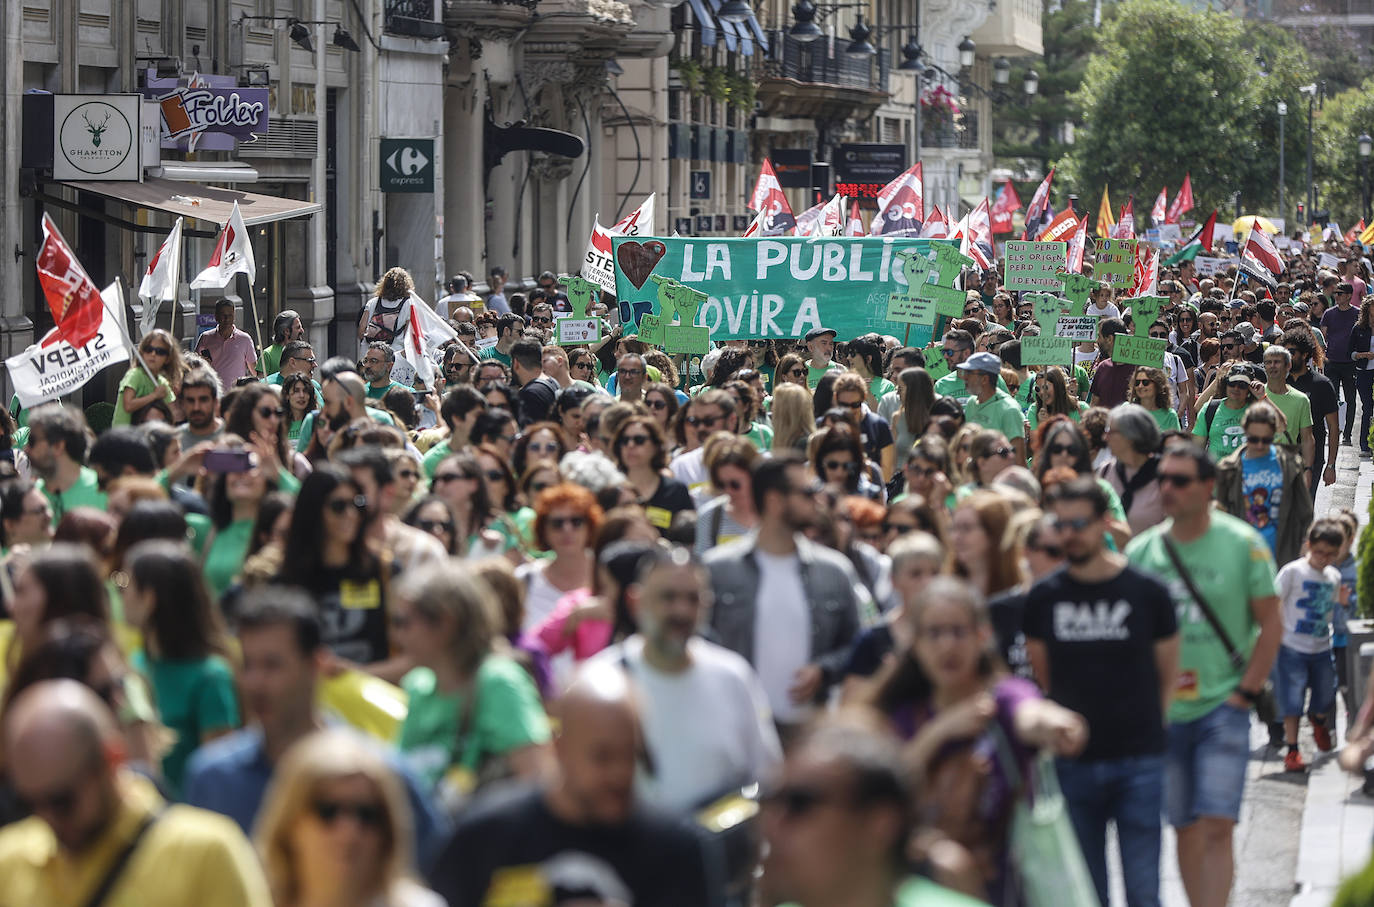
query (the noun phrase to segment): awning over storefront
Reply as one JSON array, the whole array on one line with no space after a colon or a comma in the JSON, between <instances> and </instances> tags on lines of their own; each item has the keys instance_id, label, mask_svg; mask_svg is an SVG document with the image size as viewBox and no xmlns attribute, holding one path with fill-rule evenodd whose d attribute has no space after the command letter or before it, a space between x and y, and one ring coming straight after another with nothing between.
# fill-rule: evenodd
<instances>
[{"instance_id":1,"label":"awning over storefront","mask_svg":"<svg viewBox=\"0 0 1374 907\"><path fill-rule=\"evenodd\" d=\"M322 210L321 204L238 190L159 178L149 178L141 182L103 181L64 181L51 184L96 194L137 207L210 222L221 225L228 222L234 203L238 203L245 227L314 214Z\"/></svg>"}]
</instances>

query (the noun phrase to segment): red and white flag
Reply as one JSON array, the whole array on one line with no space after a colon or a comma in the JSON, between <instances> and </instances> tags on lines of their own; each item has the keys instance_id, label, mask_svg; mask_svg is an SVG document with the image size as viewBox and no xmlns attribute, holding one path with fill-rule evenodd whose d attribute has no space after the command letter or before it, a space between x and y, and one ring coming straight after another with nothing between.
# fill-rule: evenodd
<instances>
[{"instance_id":1,"label":"red and white flag","mask_svg":"<svg viewBox=\"0 0 1374 907\"><path fill-rule=\"evenodd\" d=\"M1144 243L1137 244L1134 262L1134 282L1130 297L1154 295L1157 286L1158 266L1159 259L1157 249Z\"/></svg>"},{"instance_id":2,"label":"red and white flag","mask_svg":"<svg viewBox=\"0 0 1374 907\"><path fill-rule=\"evenodd\" d=\"M857 199L852 199L850 205L850 210L849 219L844 230L844 235L848 237L861 237L865 235L865 232L858 201Z\"/></svg>"},{"instance_id":3,"label":"red and white flag","mask_svg":"<svg viewBox=\"0 0 1374 907\"><path fill-rule=\"evenodd\" d=\"M937 205L933 209L932 213L922 226L920 238L944 239L948 237L949 227L945 215Z\"/></svg>"},{"instance_id":4,"label":"red and white flag","mask_svg":"<svg viewBox=\"0 0 1374 907\"><path fill-rule=\"evenodd\" d=\"M162 302L176 300L180 271L183 219L178 217L169 234L153 257L138 289L138 295L143 302L143 311L140 320L140 337L146 336L155 326L158 313Z\"/></svg>"},{"instance_id":5,"label":"red and white flag","mask_svg":"<svg viewBox=\"0 0 1374 907\"><path fill-rule=\"evenodd\" d=\"M1010 179L1008 179L998 191L990 211L991 229L994 234L1003 233L1011 233L1013 229L1012 223L1014 212L1021 209L1022 205L1020 200Z\"/></svg>"},{"instance_id":6,"label":"red and white flag","mask_svg":"<svg viewBox=\"0 0 1374 907\"><path fill-rule=\"evenodd\" d=\"M630 236L647 236L654 235L653 229L656 193L651 193L642 204L608 229L613 235Z\"/></svg>"},{"instance_id":7,"label":"red and white flag","mask_svg":"<svg viewBox=\"0 0 1374 907\"><path fill-rule=\"evenodd\" d=\"M1193 208L1193 199L1190 181L1190 173L1186 173L1185 178L1179 191L1168 211L1165 223L1174 224L1178 223L1180 216Z\"/></svg>"},{"instance_id":8,"label":"red and white flag","mask_svg":"<svg viewBox=\"0 0 1374 907\"><path fill-rule=\"evenodd\" d=\"M1026 220L1022 239L1027 240L1037 235L1040 231L1044 222L1048 220L1050 190L1054 174L1054 168L1052 168L1038 187L1032 198L1026 213Z\"/></svg>"},{"instance_id":9,"label":"red and white flag","mask_svg":"<svg viewBox=\"0 0 1374 907\"><path fill-rule=\"evenodd\" d=\"M1122 210L1117 223L1112 229L1112 238L1126 240L1135 239L1133 207L1133 196L1129 196L1128 201Z\"/></svg>"},{"instance_id":10,"label":"red and white flag","mask_svg":"<svg viewBox=\"0 0 1374 907\"><path fill-rule=\"evenodd\" d=\"M845 212L844 197L836 193L828 202L809 209L797 218L796 236L805 236L812 240L843 235L845 227Z\"/></svg>"},{"instance_id":11,"label":"red and white flag","mask_svg":"<svg viewBox=\"0 0 1374 907\"><path fill-rule=\"evenodd\" d=\"M1053 219L1035 239L1042 242L1051 241L1066 241L1078 229L1080 220L1070 207L1056 215Z\"/></svg>"},{"instance_id":12,"label":"red and white flag","mask_svg":"<svg viewBox=\"0 0 1374 907\"><path fill-rule=\"evenodd\" d=\"M655 193L651 193L642 204L611 227L602 227L599 221L599 213L594 220L581 269L581 276L593 282L604 291L615 294L614 265L612 254L612 236L652 236L655 208Z\"/></svg>"},{"instance_id":13,"label":"red and white flag","mask_svg":"<svg viewBox=\"0 0 1374 907\"><path fill-rule=\"evenodd\" d=\"M989 204L986 197L969 213L967 221L967 236L968 250L961 249L961 253L973 258L979 267L986 270L992 267L991 257L993 253L993 238L990 225Z\"/></svg>"},{"instance_id":14,"label":"red and white flag","mask_svg":"<svg viewBox=\"0 0 1374 907\"><path fill-rule=\"evenodd\" d=\"M44 348L61 339L76 347L82 347L99 333L104 310L99 289L95 286L50 216L45 213L42 222L43 241L36 260L38 278L56 326L42 341Z\"/></svg>"},{"instance_id":15,"label":"red and white flag","mask_svg":"<svg viewBox=\"0 0 1374 907\"><path fill-rule=\"evenodd\" d=\"M765 213L760 211L753 218L743 234L741 234L741 238L762 238L762 231L766 217Z\"/></svg>"},{"instance_id":16,"label":"red and white flag","mask_svg":"<svg viewBox=\"0 0 1374 907\"><path fill-rule=\"evenodd\" d=\"M795 227L797 221L784 194L770 161L765 158L748 207L764 215L762 235L780 235Z\"/></svg>"},{"instance_id":17,"label":"red and white flag","mask_svg":"<svg viewBox=\"0 0 1374 907\"><path fill-rule=\"evenodd\" d=\"M1161 189L1161 191L1153 205L1150 215L1152 225L1157 226L1165 222L1167 207L1167 185Z\"/></svg>"},{"instance_id":18,"label":"red and white flag","mask_svg":"<svg viewBox=\"0 0 1374 907\"><path fill-rule=\"evenodd\" d=\"M1272 288L1276 282L1276 278L1285 270L1277 249L1267 234L1260 229L1252 229L1241 253L1240 268Z\"/></svg>"},{"instance_id":19,"label":"red and white flag","mask_svg":"<svg viewBox=\"0 0 1374 907\"><path fill-rule=\"evenodd\" d=\"M795 216L795 228L794 232L796 236L811 236L818 227L824 207L824 203L818 203Z\"/></svg>"},{"instance_id":20,"label":"red and white flag","mask_svg":"<svg viewBox=\"0 0 1374 907\"><path fill-rule=\"evenodd\" d=\"M416 375L427 388L433 388L436 364L443 359L441 348L448 340L462 341L457 339L456 331L416 294L412 293L408 300L410 312L404 336L404 343L399 351L405 360L414 368ZM475 352L468 350L468 355L475 358Z\"/></svg>"},{"instance_id":21,"label":"red and white flag","mask_svg":"<svg viewBox=\"0 0 1374 907\"><path fill-rule=\"evenodd\" d=\"M191 288L223 288L231 282L236 273L247 274L250 283L255 279L256 267L249 235L237 203L235 202L228 221L218 235L215 246L207 266L191 283Z\"/></svg>"},{"instance_id":22,"label":"red and white flag","mask_svg":"<svg viewBox=\"0 0 1374 907\"><path fill-rule=\"evenodd\" d=\"M917 235L922 229L925 218L924 210L922 164L917 163L882 188L877 195L878 214L873 218L870 227L870 235Z\"/></svg>"},{"instance_id":23,"label":"red and white flag","mask_svg":"<svg viewBox=\"0 0 1374 907\"><path fill-rule=\"evenodd\" d=\"M1068 244L1068 260L1067 264L1068 270L1074 273L1081 273L1083 265L1087 231L1087 218L1079 219L1077 227Z\"/></svg>"}]
</instances>

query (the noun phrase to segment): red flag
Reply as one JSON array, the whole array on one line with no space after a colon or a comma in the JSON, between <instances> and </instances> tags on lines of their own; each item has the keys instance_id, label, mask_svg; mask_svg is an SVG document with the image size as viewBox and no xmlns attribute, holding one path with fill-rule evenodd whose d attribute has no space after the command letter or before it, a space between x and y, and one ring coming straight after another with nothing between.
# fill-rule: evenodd
<instances>
[{"instance_id":1,"label":"red flag","mask_svg":"<svg viewBox=\"0 0 1374 907\"><path fill-rule=\"evenodd\" d=\"M1118 239L1135 239L1133 207L1133 195L1128 197L1128 202L1122 209L1117 223L1112 232L1112 237Z\"/></svg>"},{"instance_id":2,"label":"red flag","mask_svg":"<svg viewBox=\"0 0 1374 907\"><path fill-rule=\"evenodd\" d=\"M945 215L936 204L928 220L924 223L921 233L921 238L943 239L948 237L949 226Z\"/></svg>"},{"instance_id":3,"label":"red flag","mask_svg":"<svg viewBox=\"0 0 1374 907\"><path fill-rule=\"evenodd\" d=\"M1076 231L1080 220L1072 210L1067 208L1055 217L1036 238L1037 241L1064 241Z\"/></svg>"},{"instance_id":4,"label":"red flag","mask_svg":"<svg viewBox=\"0 0 1374 907\"><path fill-rule=\"evenodd\" d=\"M1165 223L1174 224L1178 223L1180 216L1193 208L1193 199L1190 181L1190 174L1185 174L1185 178L1179 191L1168 211Z\"/></svg>"},{"instance_id":5,"label":"red flag","mask_svg":"<svg viewBox=\"0 0 1374 907\"><path fill-rule=\"evenodd\" d=\"M1156 226L1165 222L1167 207L1167 186L1163 187L1152 208L1150 216L1152 225Z\"/></svg>"},{"instance_id":6,"label":"red flag","mask_svg":"<svg viewBox=\"0 0 1374 907\"><path fill-rule=\"evenodd\" d=\"M1083 265L1087 231L1087 218L1079 219L1077 227L1068 245L1068 258L1067 265L1069 270L1075 273L1081 273Z\"/></svg>"},{"instance_id":7,"label":"red flag","mask_svg":"<svg viewBox=\"0 0 1374 907\"><path fill-rule=\"evenodd\" d=\"M849 219L844 231L844 236L855 237L860 237L865 235L863 223L860 213L859 203L857 199L852 199L850 207Z\"/></svg>"},{"instance_id":8,"label":"red flag","mask_svg":"<svg viewBox=\"0 0 1374 907\"><path fill-rule=\"evenodd\" d=\"M1013 231L1012 221L1013 213L1022 207L1020 200L1010 179L1008 179L998 191L990 212L992 233L1009 233Z\"/></svg>"},{"instance_id":9,"label":"red flag","mask_svg":"<svg viewBox=\"0 0 1374 907\"><path fill-rule=\"evenodd\" d=\"M1049 206L1049 194L1054 172L1054 167L1049 172L1035 192L1026 213L1026 220L1022 240L1028 240L1039 232Z\"/></svg>"},{"instance_id":10,"label":"red flag","mask_svg":"<svg viewBox=\"0 0 1374 907\"><path fill-rule=\"evenodd\" d=\"M993 267L990 258L993 247L993 237L991 231L988 200L984 198L980 203L967 217L966 249L961 248L961 253L971 256L979 266L985 270Z\"/></svg>"},{"instance_id":11,"label":"red flag","mask_svg":"<svg viewBox=\"0 0 1374 907\"><path fill-rule=\"evenodd\" d=\"M1270 287L1275 286L1275 278L1283 272L1283 265L1279 254L1271 239L1262 230L1252 229L1241 253L1240 268L1248 274L1252 275Z\"/></svg>"},{"instance_id":12,"label":"red flag","mask_svg":"<svg viewBox=\"0 0 1374 907\"><path fill-rule=\"evenodd\" d=\"M923 172L921 163L917 163L882 188L877 195L878 214L874 217L870 226L870 235L912 235L920 230L925 219L923 197Z\"/></svg>"},{"instance_id":13,"label":"red flag","mask_svg":"<svg viewBox=\"0 0 1374 907\"><path fill-rule=\"evenodd\" d=\"M49 215L45 213L42 222L43 242L36 260L38 278L56 325L55 330L44 338L42 345L47 346L64 339L74 347L82 347L99 333L104 311L99 289L93 283Z\"/></svg>"},{"instance_id":14,"label":"red flag","mask_svg":"<svg viewBox=\"0 0 1374 907\"><path fill-rule=\"evenodd\" d=\"M1364 231L1366 227L1364 219L1362 217L1355 227L1353 227L1345 234L1344 241L1348 244L1353 244Z\"/></svg>"},{"instance_id":15,"label":"red flag","mask_svg":"<svg viewBox=\"0 0 1374 907\"><path fill-rule=\"evenodd\" d=\"M765 158L748 208L764 214L764 223L762 233L766 235L779 235L795 227L796 221L770 161Z\"/></svg>"}]
</instances>

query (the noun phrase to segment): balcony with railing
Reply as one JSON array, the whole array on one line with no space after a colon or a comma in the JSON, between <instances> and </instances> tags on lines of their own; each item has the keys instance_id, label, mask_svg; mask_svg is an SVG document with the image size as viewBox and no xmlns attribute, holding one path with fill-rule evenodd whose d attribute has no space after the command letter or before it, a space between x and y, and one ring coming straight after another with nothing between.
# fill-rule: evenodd
<instances>
[{"instance_id":1,"label":"balcony with railing","mask_svg":"<svg viewBox=\"0 0 1374 907\"><path fill-rule=\"evenodd\" d=\"M383 27L387 33L411 37L432 38L442 37L444 33L443 23L436 18L436 0L385 0Z\"/></svg>"},{"instance_id":2,"label":"balcony with railing","mask_svg":"<svg viewBox=\"0 0 1374 907\"><path fill-rule=\"evenodd\" d=\"M1003 56L1014 57L1028 55L1039 55L1043 54L1042 11L1042 0L1000 0L986 19L971 35L980 56Z\"/></svg>"},{"instance_id":3,"label":"balcony with railing","mask_svg":"<svg viewBox=\"0 0 1374 907\"><path fill-rule=\"evenodd\" d=\"M965 109L960 114L954 115L945 114L937 115L926 114L922 122L921 139L921 148L932 149L950 149L976 151L980 149L979 116L977 111Z\"/></svg>"},{"instance_id":4,"label":"balcony with railing","mask_svg":"<svg viewBox=\"0 0 1374 907\"><path fill-rule=\"evenodd\" d=\"M769 31L769 57L763 61L758 97L763 113L772 116L799 116L833 119L870 115L889 95L890 55L886 49L879 49L875 55L856 57L843 53L844 43L832 44L824 39L808 43L795 40L783 30Z\"/></svg>"}]
</instances>

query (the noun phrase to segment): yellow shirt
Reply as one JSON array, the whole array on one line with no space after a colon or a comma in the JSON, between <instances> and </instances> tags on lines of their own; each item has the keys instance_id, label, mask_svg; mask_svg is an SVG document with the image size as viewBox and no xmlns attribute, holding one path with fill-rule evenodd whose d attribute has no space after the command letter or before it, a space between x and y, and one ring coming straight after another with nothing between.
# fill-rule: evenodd
<instances>
[{"instance_id":1,"label":"yellow shirt","mask_svg":"<svg viewBox=\"0 0 1374 907\"><path fill-rule=\"evenodd\" d=\"M182 805L172 805L145 834L105 900L103 907L269 907L273 904L268 887L251 846L233 820L211 812ZM34 816L0 830L0 907L82 907L145 818L162 803L151 783L130 773L122 773L118 780L121 802L106 832L84 852L76 856L61 851L47 824Z\"/></svg>"}]
</instances>

